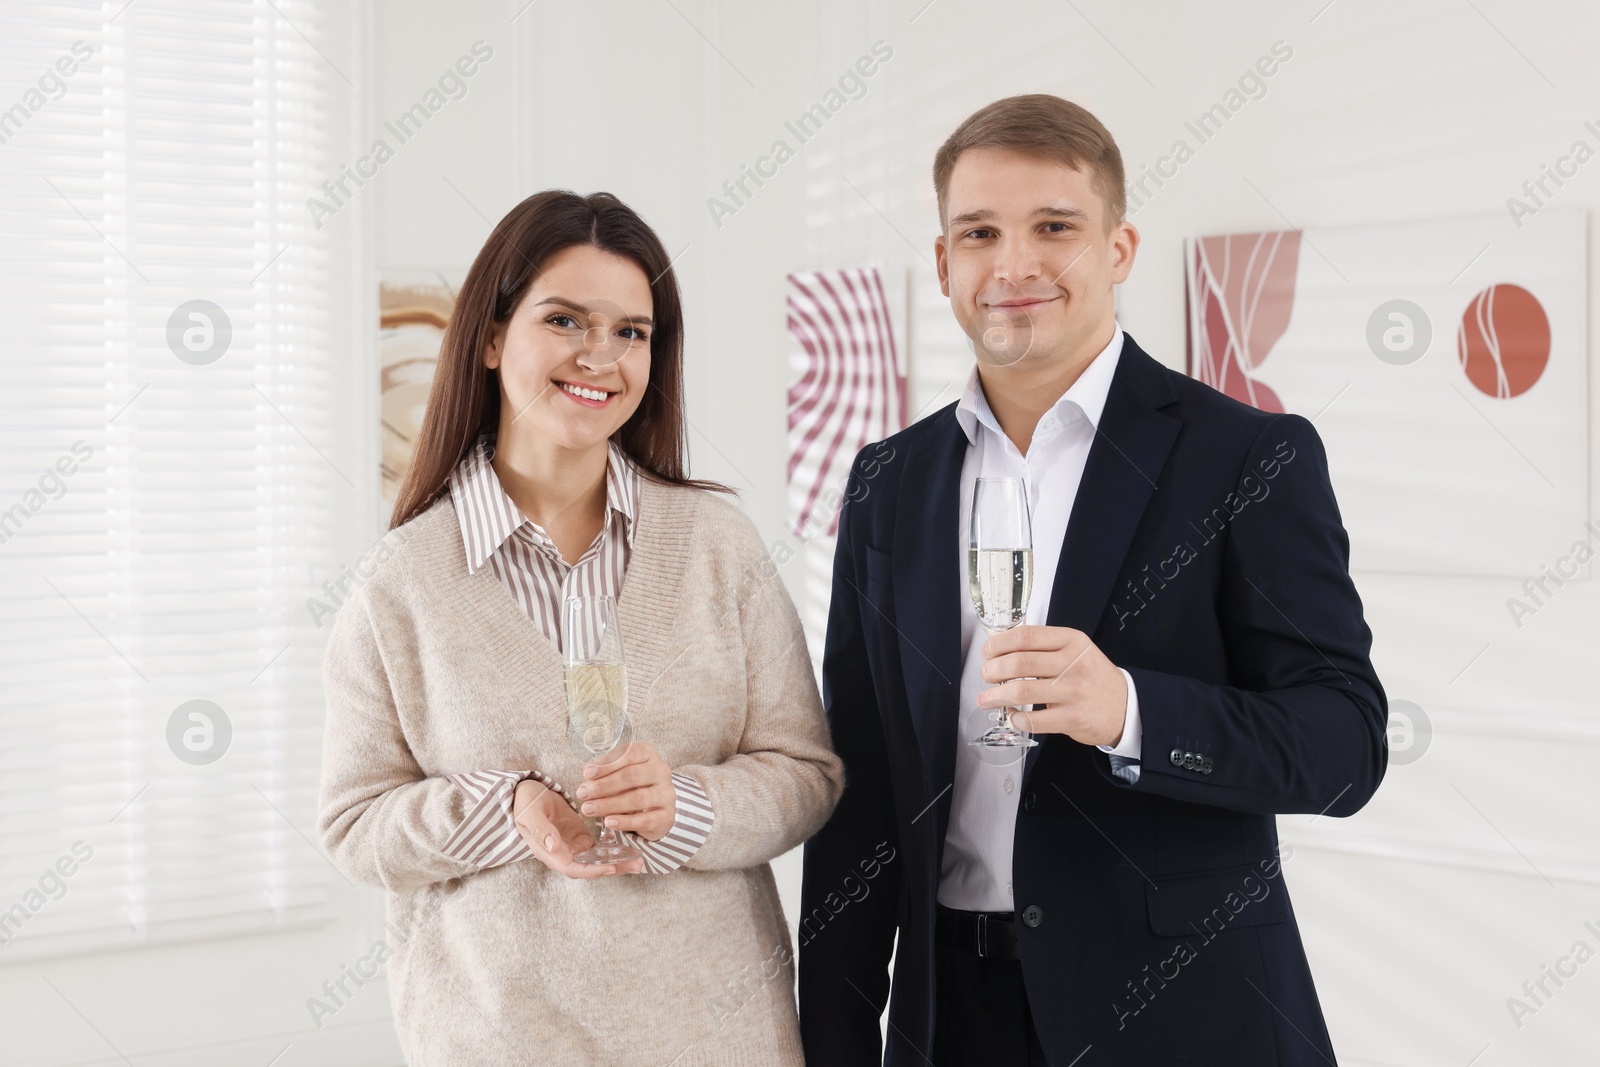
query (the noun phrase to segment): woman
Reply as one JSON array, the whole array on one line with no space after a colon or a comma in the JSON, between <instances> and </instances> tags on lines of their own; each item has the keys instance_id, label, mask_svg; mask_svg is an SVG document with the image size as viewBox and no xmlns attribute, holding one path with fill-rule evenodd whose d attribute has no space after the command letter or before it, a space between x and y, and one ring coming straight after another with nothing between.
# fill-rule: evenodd
<instances>
[{"instance_id":1,"label":"woman","mask_svg":"<svg viewBox=\"0 0 1600 1067\"><path fill-rule=\"evenodd\" d=\"M793 995L792 950L768 861L803 841L823 824L843 789L797 615L749 519L712 484L686 478L680 299L668 256L650 227L612 195L548 191L526 199L499 223L469 271L445 337L420 439L393 513L389 556L339 615L326 655L327 720L319 822L324 847L347 876L389 890L389 979L396 1027L412 1067L440 1064L801 1064ZM585 767L568 745L559 617L565 596L618 595L635 741L617 761ZM620 830L645 856L619 865L584 866L573 857L594 843L596 818Z\"/></svg>"}]
</instances>

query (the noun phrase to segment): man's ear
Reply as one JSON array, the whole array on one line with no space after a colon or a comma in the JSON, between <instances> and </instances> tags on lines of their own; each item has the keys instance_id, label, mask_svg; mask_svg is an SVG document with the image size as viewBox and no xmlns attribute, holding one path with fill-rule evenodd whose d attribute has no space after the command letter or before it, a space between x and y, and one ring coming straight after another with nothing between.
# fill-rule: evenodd
<instances>
[{"instance_id":1,"label":"man's ear","mask_svg":"<svg viewBox=\"0 0 1600 1067\"><path fill-rule=\"evenodd\" d=\"M935 261L941 292L945 297L949 298L949 277L948 248L945 235L941 233L934 240Z\"/></svg>"},{"instance_id":2,"label":"man's ear","mask_svg":"<svg viewBox=\"0 0 1600 1067\"><path fill-rule=\"evenodd\" d=\"M1117 224L1117 231L1112 237L1113 259L1110 272L1112 284L1123 283L1131 273L1140 240L1140 233L1133 224L1125 220Z\"/></svg>"}]
</instances>

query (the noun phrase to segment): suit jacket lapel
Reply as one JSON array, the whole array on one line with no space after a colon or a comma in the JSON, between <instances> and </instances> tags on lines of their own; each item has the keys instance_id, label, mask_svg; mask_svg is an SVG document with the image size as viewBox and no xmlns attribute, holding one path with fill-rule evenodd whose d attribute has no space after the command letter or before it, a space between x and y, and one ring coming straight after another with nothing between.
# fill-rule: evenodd
<instances>
[{"instance_id":1,"label":"suit jacket lapel","mask_svg":"<svg viewBox=\"0 0 1600 1067\"><path fill-rule=\"evenodd\" d=\"M1094 638L1139 522L1160 481L1160 474L1181 426L1180 420L1158 410L1177 399L1163 368L1136 345L1130 335L1125 341L1074 503L1056 571L1047 616L1047 625L1073 627ZM1035 765L1041 746L1029 750L1024 779Z\"/></svg>"},{"instance_id":2,"label":"suit jacket lapel","mask_svg":"<svg viewBox=\"0 0 1600 1067\"><path fill-rule=\"evenodd\" d=\"M893 552L893 586L902 670L908 703L928 782L936 791L953 780L961 666L960 611L969 609L961 588L958 564L959 483L967 442L950 406L930 417L931 427L908 451L898 495Z\"/></svg>"}]
</instances>

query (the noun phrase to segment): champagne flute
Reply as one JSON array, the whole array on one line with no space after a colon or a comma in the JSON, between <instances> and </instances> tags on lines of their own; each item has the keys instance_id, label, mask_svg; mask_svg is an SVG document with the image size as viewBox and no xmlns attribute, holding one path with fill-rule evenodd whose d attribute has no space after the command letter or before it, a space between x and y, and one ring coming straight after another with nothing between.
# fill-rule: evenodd
<instances>
[{"instance_id":1,"label":"champagne flute","mask_svg":"<svg viewBox=\"0 0 1600 1067\"><path fill-rule=\"evenodd\" d=\"M569 738L580 757L598 760L617 749L626 729L626 672L622 641L615 599L610 596L570 597L565 600L564 629L565 688L569 719ZM585 864L620 863L643 856L639 850L623 842L615 829L604 826L604 822L595 846L574 856L574 861Z\"/></svg>"},{"instance_id":2,"label":"champagne flute","mask_svg":"<svg viewBox=\"0 0 1600 1067\"><path fill-rule=\"evenodd\" d=\"M1015 477L987 478L975 478L971 508L968 562L969 591L981 625L989 634L1007 630L1022 623L1030 598L1032 578L1032 536L1025 481ZM1028 748L1038 743L1011 723L1009 707L994 711L995 722L980 736L967 741L969 745L999 748Z\"/></svg>"}]
</instances>

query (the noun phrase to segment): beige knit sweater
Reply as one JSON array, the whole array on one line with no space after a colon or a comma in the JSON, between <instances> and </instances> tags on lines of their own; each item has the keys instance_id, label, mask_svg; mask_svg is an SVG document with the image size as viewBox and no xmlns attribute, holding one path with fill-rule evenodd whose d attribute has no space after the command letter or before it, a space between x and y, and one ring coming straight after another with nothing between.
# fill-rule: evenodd
<instances>
[{"instance_id":1,"label":"beige knit sweater","mask_svg":"<svg viewBox=\"0 0 1600 1067\"><path fill-rule=\"evenodd\" d=\"M822 826L842 791L842 765L833 754L798 616L749 519L726 498L645 479L637 533L618 608L628 660L628 698L636 739L654 744L671 767L701 781L716 811L710 837L686 867L669 874L569 880L531 859L481 871L442 855L440 847L466 812L466 798L444 776L474 770L542 770L572 789L581 779L581 762L568 748L561 658L486 567L468 574L458 522L448 495L389 537L394 551L338 615L325 656L327 715L318 823L323 846L348 877L389 891L388 977L396 1027L411 1066L544 1064L801 1065L793 991L793 952L768 861L803 841Z\"/></svg>"}]
</instances>

